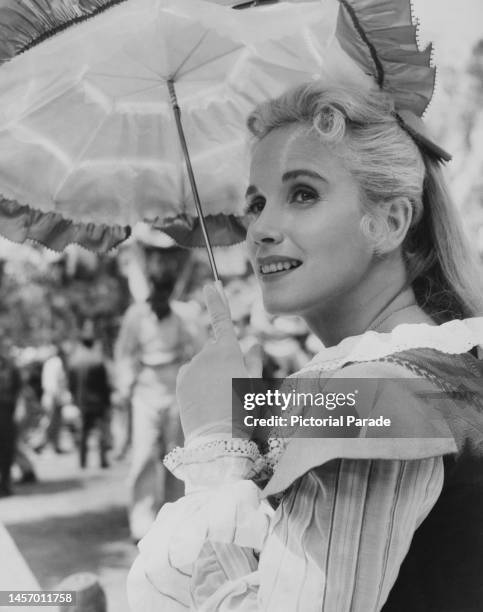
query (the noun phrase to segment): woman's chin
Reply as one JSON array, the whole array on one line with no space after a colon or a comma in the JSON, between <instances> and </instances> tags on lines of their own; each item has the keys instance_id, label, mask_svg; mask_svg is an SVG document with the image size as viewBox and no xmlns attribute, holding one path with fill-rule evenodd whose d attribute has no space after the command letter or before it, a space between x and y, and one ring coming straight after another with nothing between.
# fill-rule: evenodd
<instances>
[{"instance_id":1,"label":"woman's chin","mask_svg":"<svg viewBox=\"0 0 483 612\"><path fill-rule=\"evenodd\" d=\"M300 313L301 305L300 301L293 296L289 298L287 295L278 295L274 292L263 291L263 302L265 310L272 315L296 315Z\"/></svg>"}]
</instances>

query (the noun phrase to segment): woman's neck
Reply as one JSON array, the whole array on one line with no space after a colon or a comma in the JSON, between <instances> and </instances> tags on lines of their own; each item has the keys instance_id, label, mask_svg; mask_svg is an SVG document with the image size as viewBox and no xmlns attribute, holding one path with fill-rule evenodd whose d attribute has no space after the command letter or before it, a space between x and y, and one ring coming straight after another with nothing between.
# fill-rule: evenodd
<instances>
[{"instance_id":1,"label":"woman's neck","mask_svg":"<svg viewBox=\"0 0 483 612\"><path fill-rule=\"evenodd\" d=\"M382 292L363 303L353 301L344 307L341 303L338 308L329 309L330 311L320 312L315 316L304 317L312 331L319 337L326 347L336 345L346 337L359 335L369 330L386 333L403 323L426 323L432 325L436 323L418 306L412 287L403 287L398 290Z\"/></svg>"}]
</instances>

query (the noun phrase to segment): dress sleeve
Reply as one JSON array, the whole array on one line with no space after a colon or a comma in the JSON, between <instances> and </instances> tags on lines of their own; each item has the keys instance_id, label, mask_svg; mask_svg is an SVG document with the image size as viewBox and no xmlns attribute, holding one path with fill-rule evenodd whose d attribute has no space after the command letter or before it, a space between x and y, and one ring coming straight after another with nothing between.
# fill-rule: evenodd
<instances>
[{"instance_id":1,"label":"dress sleeve","mask_svg":"<svg viewBox=\"0 0 483 612\"><path fill-rule=\"evenodd\" d=\"M129 582L129 596L133 612L189 610L204 612L270 612L301 609L307 612L363 612L380 610L395 580L414 533L438 499L443 483L443 462L441 457L419 460L336 460L312 470L293 485L272 517L261 501L255 485L249 481L234 482L204 491L199 490L162 509L154 528L140 544L140 554L131 571Z\"/></svg>"},{"instance_id":2,"label":"dress sleeve","mask_svg":"<svg viewBox=\"0 0 483 612\"><path fill-rule=\"evenodd\" d=\"M153 612L161 609L165 612L202 609L203 603L222 587L256 571L258 564L258 556L264 545L273 511L267 501L261 499L261 491L249 478L265 465L256 444L247 440L233 439L229 436L195 440L185 448L173 450L164 461L168 468L186 483L186 495L175 503L164 505L149 533L139 544L140 553L132 568L128 578L128 596L132 612Z\"/></svg>"},{"instance_id":3,"label":"dress sleeve","mask_svg":"<svg viewBox=\"0 0 483 612\"><path fill-rule=\"evenodd\" d=\"M303 610L307 612L376 612L381 609L394 583L415 531L430 511L440 494L443 477L443 466L441 457L419 461L363 461L345 460L335 461L309 473L297 483L283 502L274 519L272 530L261 555L258 570L229 581L219 578L220 586L210 597L196 600L193 609L208 612L277 612L281 610ZM224 566L223 557L212 550L196 560L194 576L198 585L211 572L220 574Z\"/></svg>"}]
</instances>

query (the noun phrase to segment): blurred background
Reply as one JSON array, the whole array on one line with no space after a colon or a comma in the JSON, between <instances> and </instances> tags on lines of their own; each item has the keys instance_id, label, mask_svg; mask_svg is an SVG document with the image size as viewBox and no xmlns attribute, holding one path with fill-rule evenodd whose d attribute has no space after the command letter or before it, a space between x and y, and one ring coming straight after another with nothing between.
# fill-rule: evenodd
<instances>
[{"instance_id":1,"label":"blurred background","mask_svg":"<svg viewBox=\"0 0 483 612\"><path fill-rule=\"evenodd\" d=\"M2 363L0 417L5 439L17 439L9 468L10 478L3 476L0 504L0 518L43 589L53 588L69 574L91 571L107 594L108 609L126 612L125 577L136 552L135 545L150 519L149 509L180 494L179 486L153 467L137 448L147 445L159 458L179 441L179 428L172 400L175 373L180 360L189 358L208 336L208 323L202 300L202 287L211 275L204 250L181 251L164 236L140 224L129 241L108 255L98 256L73 245L60 255L34 244L16 245L0 239L0 322ZM415 13L421 18L421 41L434 40L437 69L437 91L426 117L437 142L454 155L445 172L464 228L483 268L483 8L480 0L414 0ZM282 377L302 367L321 347L298 318L268 318L264 312L243 245L214 251L228 297L237 331L244 349L259 341L264 347L265 375ZM133 406L163 388L166 395L166 407L143 425L145 439L132 440ZM151 499L142 492L151 486L149 478L163 478L163 485Z\"/></svg>"}]
</instances>

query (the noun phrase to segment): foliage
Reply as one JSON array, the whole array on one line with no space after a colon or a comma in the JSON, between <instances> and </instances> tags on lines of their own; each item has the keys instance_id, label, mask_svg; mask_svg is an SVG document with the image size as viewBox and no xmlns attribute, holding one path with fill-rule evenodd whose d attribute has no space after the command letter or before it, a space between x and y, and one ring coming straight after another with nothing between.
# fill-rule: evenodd
<instances>
[{"instance_id":1,"label":"foliage","mask_svg":"<svg viewBox=\"0 0 483 612\"><path fill-rule=\"evenodd\" d=\"M35 266L28 262L3 262L0 277L0 330L18 347L37 346L56 344L75 339L83 319L88 318L94 319L98 335L102 340L106 348L110 353L120 319L129 302L129 295L125 280L118 272L116 259L111 256L96 258L95 268L87 270L80 264L68 272L65 259L41 266ZM41 251L38 258L42 260Z\"/></svg>"}]
</instances>

